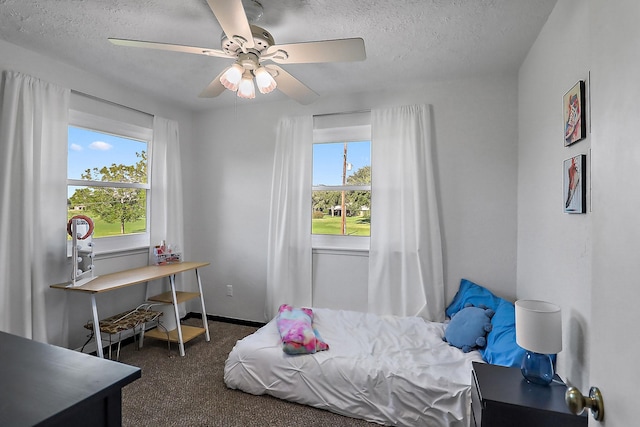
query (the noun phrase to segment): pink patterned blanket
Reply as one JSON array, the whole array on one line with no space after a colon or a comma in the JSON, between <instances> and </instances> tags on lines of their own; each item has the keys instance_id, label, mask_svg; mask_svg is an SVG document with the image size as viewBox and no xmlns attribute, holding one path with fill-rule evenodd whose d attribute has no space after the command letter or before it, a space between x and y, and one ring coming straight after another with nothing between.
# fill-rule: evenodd
<instances>
[{"instance_id":1,"label":"pink patterned blanket","mask_svg":"<svg viewBox=\"0 0 640 427\"><path fill-rule=\"evenodd\" d=\"M313 326L313 311L309 308L294 308L287 304L282 304L279 308L276 323L279 331L283 346L283 351L288 354L312 354L324 350L328 350L329 346L322 339L319 333Z\"/></svg>"}]
</instances>

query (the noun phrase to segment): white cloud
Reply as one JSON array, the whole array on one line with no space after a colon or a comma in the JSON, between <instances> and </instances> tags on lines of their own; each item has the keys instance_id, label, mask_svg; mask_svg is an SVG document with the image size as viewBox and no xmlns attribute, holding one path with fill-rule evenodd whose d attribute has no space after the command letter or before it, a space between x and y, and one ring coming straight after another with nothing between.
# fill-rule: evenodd
<instances>
[{"instance_id":1,"label":"white cloud","mask_svg":"<svg viewBox=\"0 0 640 427\"><path fill-rule=\"evenodd\" d=\"M83 149L83 147L77 144L73 143L72 143L69 148L73 151L82 151Z\"/></svg>"},{"instance_id":2,"label":"white cloud","mask_svg":"<svg viewBox=\"0 0 640 427\"><path fill-rule=\"evenodd\" d=\"M101 151L105 151L109 150L114 147L112 145L102 141L94 141L88 146L92 149Z\"/></svg>"}]
</instances>

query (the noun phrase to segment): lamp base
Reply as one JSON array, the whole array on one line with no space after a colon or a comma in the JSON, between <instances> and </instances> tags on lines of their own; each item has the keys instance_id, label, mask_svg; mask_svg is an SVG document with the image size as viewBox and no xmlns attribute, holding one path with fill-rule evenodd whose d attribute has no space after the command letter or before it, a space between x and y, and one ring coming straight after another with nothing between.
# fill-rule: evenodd
<instances>
[{"instance_id":1,"label":"lamp base","mask_svg":"<svg viewBox=\"0 0 640 427\"><path fill-rule=\"evenodd\" d=\"M554 374L555 374L551 355L537 353L530 351L526 351L525 355L522 361L521 370L523 377L529 382L542 385L549 385L553 380Z\"/></svg>"}]
</instances>

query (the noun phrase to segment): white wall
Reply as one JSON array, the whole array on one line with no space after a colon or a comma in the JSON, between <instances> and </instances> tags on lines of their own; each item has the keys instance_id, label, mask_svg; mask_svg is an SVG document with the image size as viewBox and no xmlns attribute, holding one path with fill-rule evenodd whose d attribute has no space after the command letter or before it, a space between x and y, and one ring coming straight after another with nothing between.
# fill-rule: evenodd
<instances>
[{"instance_id":1,"label":"white wall","mask_svg":"<svg viewBox=\"0 0 640 427\"><path fill-rule=\"evenodd\" d=\"M319 249L314 251L312 268L313 278L313 285L312 301L315 306L341 310L352 310L366 312L368 308L368 293L367 289L368 269L368 251L330 251Z\"/></svg>"},{"instance_id":2,"label":"white wall","mask_svg":"<svg viewBox=\"0 0 640 427\"><path fill-rule=\"evenodd\" d=\"M303 107L291 101L257 105L239 100L234 108L212 110L194 115L194 143L183 152L185 167L185 205L191 207L184 218L192 225L185 236L192 253L200 255L213 264L202 271L208 313L255 321L264 321L267 233L270 191L276 124L281 116L355 111L385 106L423 103L432 105L435 134L438 184L445 256L446 302L450 301L457 290L460 279L466 277L485 285L506 298L515 298L517 142L517 81L515 75L483 77L471 80L427 83L396 92L378 90L367 93L326 97L309 106ZM327 270L314 272L316 280L327 280L324 284L315 282L315 296L325 299L321 305L346 307L340 293L323 292L317 288L331 282L332 269L353 268L364 273L352 281L349 297L354 309L362 309L358 295L366 295L366 263L354 256L352 262L329 255L315 254L314 265ZM234 297L226 297L226 285L233 285Z\"/></svg>"},{"instance_id":3,"label":"white wall","mask_svg":"<svg viewBox=\"0 0 640 427\"><path fill-rule=\"evenodd\" d=\"M137 92L134 88L117 86L110 82L59 62L54 59L37 54L0 40L0 70L9 70L18 71L65 87L150 113L178 121L180 129L181 145L191 144L191 112L174 107L159 99L154 99ZM88 296L68 293L54 289L48 289L46 295L49 339L51 343L77 348L84 343L88 331L82 327L91 318L90 301ZM144 300L144 287L140 286L112 293L99 295L97 299L99 312L104 317L134 307ZM119 254L119 256L97 257L95 263L97 275L145 265L148 261L148 252ZM66 310L58 310L66 303ZM69 275L72 267L68 265ZM186 256L191 256L187 251Z\"/></svg>"},{"instance_id":4,"label":"white wall","mask_svg":"<svg viewBox=\"0 0 640 427\"><path fill-rule=\"evenodd\" d=\"M517 298L546 300L561 306L563 313L563 349L558 358L558 369L561 375L579 387L586 386L589 364L588 348L591 301L591 287L592 215L589 208L591 197L587 190L587 214L563 214L562 164L564 160L579 154L587 154L587 187L590 187L591 136L568 147L564 147L562 105L563 95L579 80L588 80L590 55L589 46L589 4L581 0L560 0L556 6L520 69L518 103L519 138L518 167L518 229Z\"/></svg>"}]
</instances>

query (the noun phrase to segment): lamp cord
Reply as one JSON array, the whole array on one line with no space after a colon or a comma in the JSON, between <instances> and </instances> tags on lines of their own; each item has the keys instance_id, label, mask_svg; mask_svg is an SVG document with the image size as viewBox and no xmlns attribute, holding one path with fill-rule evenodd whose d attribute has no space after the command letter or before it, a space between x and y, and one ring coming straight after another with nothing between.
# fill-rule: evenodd
<instances>
[{"instance_id":1,"label":"lamp cord","mask_svg":"<svg viewBox=\"0 0 640 427\"><path fill-rule=\"evenodd\" d=\"M552 381L552 382L563 385L566 385L565 382L564 382L560 379L553 378Z\"/></svg>"}]
</instances>

